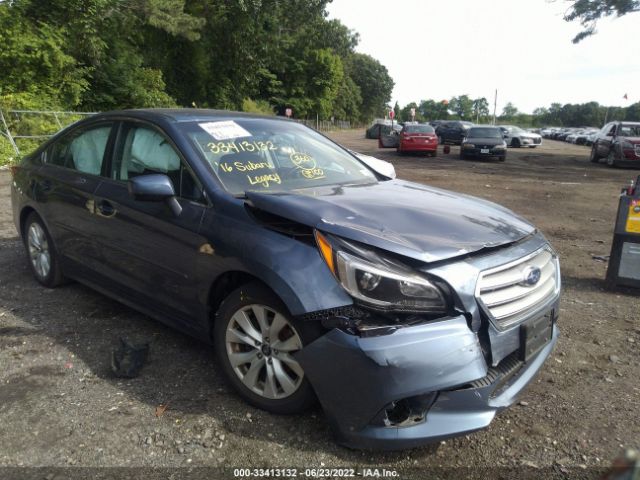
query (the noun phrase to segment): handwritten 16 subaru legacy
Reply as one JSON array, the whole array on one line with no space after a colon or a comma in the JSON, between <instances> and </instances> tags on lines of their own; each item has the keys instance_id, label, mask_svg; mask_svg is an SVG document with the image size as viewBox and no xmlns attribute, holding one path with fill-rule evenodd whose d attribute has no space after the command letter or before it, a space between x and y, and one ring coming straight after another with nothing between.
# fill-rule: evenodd
<instances>
[{"instance_id":1,"label":"handwritten 16 subaru legacy","mask_svg":"<svg viewBox=\"0 0 640 480\"><path fill-rule=\"evenodd\" d=\"M393 178L386 163L352 153L307 127L288 120L226 112L189 109L124 111L96 115L66 128L13 169L12 200L15 223L23 239L32 272L40 283L50 288L71 277L214 346L219 366L240 395L252 405L276 413L298 412L319 401L340 443L355 448L396 449L416 446L485 428L499 411L509 406L541 367L556 342L560 278L558 257L540 231L508 210L483 200Z\"/></svg>"}]
</instances>

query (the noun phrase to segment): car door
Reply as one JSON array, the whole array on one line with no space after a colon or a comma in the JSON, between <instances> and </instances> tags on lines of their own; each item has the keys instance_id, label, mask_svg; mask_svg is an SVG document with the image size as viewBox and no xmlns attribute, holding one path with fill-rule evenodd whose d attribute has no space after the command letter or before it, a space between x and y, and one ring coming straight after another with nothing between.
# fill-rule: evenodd
<instances>
[{"instance_id":1,"label":"car door","mask_svg":"<svg viewBox=\"0 0 640 480\"><path fill-rule=\"evenodd\" d=\"M150 124L131 121L120 124L107 176L95 192L96 215L102 221L97 236L104 260L100 274L110 281L111 288L118 288L121 295L134 298L136 303L144 302L145 306L181 323L178 327L189 330L196 327L190 320L202 313L198 297L199 283L196 272L196 260L200 250L208 241L199 234L202 218L208 207L201 185L169 137L159 129ZM137 201L129 194L127 181L132 177L153 173L166 174L172 181L182 212L176 217L164 202Z\"/></svg>"},{"instance_id":2,"label":"car door","mask_svg":"<svg viewBox=\"0 0 640 480\"><path fill-rule=\"evenodd\" d=\"M609 123L602 129L602 133L599 137L597 146L598 154L602 157L607 157L613 141L616 131L616 123Z\"/></svg>"},{"instance_id":3,"label":"car door","mask_svg":"<svg viewBox=\"0 0 640 480\"><path fill-rule=\"evenodd\" d=\"M95 248L92 232L93 224L93 194L101 181L101 173L105 164L104 160L112 138L113 122L104 121L78 127L53 142L45 152L43 165L36 174L33 187L40 212L53 238L65 270L71 273L80 268L93 269L99 262L99 253Z\"/></svg>"}]
</instances>

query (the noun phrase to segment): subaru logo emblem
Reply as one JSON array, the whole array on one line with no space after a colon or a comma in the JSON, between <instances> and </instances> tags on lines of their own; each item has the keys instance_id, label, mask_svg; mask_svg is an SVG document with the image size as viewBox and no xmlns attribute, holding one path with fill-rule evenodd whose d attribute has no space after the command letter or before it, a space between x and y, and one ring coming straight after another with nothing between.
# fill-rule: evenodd
<instances>
[{"instance_id":1,"label":"subaru logo emblem","mask_svg":"<svg viewBox=\"0 0 640 480\"><path fill-rule=\"evenodd\" d=\"M522 274L522 283L528 286L532 286L536 285L539 281L541 277L541 269L538 267L530 265L523 269Z\"/></svg>"}]
</instances>

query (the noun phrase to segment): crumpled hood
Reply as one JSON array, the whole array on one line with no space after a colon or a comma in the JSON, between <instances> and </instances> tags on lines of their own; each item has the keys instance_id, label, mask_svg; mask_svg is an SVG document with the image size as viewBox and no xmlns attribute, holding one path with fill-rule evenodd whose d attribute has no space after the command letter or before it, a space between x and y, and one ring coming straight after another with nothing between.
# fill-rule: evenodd
<instances>
[{"instance_id":1,"label":"crumpled hood","mask_svg":"<svg viewBox=\"0 0 640 480\"><path fill-rule=\"evenodd\" d=\"M535 227L501 206L473 197L405 181L393 180L370 185L336 186L301 190L295 193L268 194L255 192L247 192L247 198L253 207L333 234L423 261L432 262L455 257L483 249L512 243L534 232Z\"/></svg>"}]
</instances>

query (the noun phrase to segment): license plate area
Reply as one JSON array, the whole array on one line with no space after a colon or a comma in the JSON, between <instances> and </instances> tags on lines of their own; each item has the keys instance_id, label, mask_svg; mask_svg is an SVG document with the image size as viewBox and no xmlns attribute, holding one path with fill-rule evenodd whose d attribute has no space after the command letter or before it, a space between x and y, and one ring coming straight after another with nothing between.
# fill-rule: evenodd
<instances>
[{"instance_id":1,"label":"license plate area","mask_svg":"<svg viewBox=\"0 0 640 480\"><path fill-rule=\"evenodd\" d=\"M552 314L549 313L541 317L527 322L520 326L520 359L526 362L538 353L552 338Z\"/></svg>"},{"instance_id":2,"label":"license plate area","mask_svg":"<svg viewBox=\"0 0 640 480\"><path fill-rule=\"evenodd\" d=\"M490 149L482 149L479 151L483 154L487 154L490 153Z\"/></svg>"}]
</instances>

